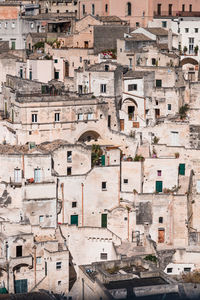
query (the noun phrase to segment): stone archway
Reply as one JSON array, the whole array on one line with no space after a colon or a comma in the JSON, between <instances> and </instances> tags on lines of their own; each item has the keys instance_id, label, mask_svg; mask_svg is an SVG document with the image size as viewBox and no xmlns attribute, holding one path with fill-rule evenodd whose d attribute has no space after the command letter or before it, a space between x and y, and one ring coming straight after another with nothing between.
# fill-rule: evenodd
<instances>
[{"instance_id":1,"label":"stone archway","mask_svg":"<svg viewBox=\"0 0 200 300\"><path fill-rule=\"evenodd\" d=\"M100 138L101 138L100 134L97 132L92 130L88 130L90 131L87 131L82 134L81 135L78 140L80 142L90 142L92 140L96 141Z\"/></svg>"}]
</instances>

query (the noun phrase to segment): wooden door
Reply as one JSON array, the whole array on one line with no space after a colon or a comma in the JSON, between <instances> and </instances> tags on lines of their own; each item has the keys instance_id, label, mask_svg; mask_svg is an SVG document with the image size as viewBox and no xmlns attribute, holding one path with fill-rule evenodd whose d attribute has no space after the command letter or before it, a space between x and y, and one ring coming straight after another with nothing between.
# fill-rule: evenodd
<instances>
[{"instance_id":1,"label":"wooden door","mask_svg":"<svg viewBox=\"0 0 200 300\"><path fill-rule=\"evenodd\" d=\"M120 119L120 131L124 131L124 119Z\"/></svg>"},{"instance_id":2,"label":"wooden door","mask_svg":"<svg viewBox=\"0 0 200 300\"><path fill-rule=\"evenodd\" d=\"M158 243L164 243L165 239L165 230L163 229L158 229Z\"/></svg>"}]
</instances>

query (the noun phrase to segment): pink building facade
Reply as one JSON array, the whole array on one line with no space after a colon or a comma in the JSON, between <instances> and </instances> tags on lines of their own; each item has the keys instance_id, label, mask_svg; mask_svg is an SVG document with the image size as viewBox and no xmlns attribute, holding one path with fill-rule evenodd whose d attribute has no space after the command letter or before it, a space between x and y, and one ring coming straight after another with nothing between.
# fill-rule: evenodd
<instances>
[{"instance_id":1,"label":"pink building facade","mask_svg":"<svg viewBox=\"0 0 200 300\"><path fill-rule=\"evenodd\" d=\"M137 26L147 26L148 21L152 20L154 16L169 16L190 15L192 16L197 15L200 10L199 0L139 0L141 1L135 0L79 0L79 18L81 18L85 15L89 14L93 15L106 16L117 16L122 19L130 22L130 25L134 27Z\"/></svg>"}]
</instances>

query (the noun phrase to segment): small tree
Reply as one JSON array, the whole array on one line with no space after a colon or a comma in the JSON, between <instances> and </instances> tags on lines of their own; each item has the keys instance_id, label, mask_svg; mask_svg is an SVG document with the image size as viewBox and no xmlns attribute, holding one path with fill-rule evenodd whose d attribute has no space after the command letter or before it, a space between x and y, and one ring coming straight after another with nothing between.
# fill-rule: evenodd
<instances>
[{"instance_id":1,"label":"small tree","mask_svg":"<svg viewBox=\"0 0 200 300\"><path fill-rule=\"evenodd\" d=\"M185 46L184 45L183 51L185 55L186 53L188 50L189 49Z\"/></svg>"},{"instance_id":2,"label":"small tree","mask_svg":"<svg viewBox=\"0 0 200 300\"><path fill-rule=\"evenodd\" d=\"M197 44L194 49L195 55L199 54L198 53L199 48Z\"/></svg>"},{"instance_id":3,"label":"small tree","mask_svg":"<svg viewBox=\"0 0 200 300\"><path fill-rule=\"evenodd\" d=\"M187 117L187 113L189 109L189 105L188 104L184 104L186 105L181 106L179 110L180 119L182 120L186 118Z\"/></svg>"}]
</instances>

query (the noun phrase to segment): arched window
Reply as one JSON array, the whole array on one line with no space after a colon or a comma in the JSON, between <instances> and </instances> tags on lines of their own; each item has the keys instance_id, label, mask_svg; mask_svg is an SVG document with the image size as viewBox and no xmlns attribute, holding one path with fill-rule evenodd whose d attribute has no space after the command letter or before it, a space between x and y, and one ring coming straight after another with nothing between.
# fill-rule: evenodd
<instances>
[{"instance_id":1,"label":"arched window","mask_svg":"<svg viewBox=\"0 0 200 300\"><path fill-rule=\"evenodd\" d=\"M127 4L127 15L130 16L132 15L132 9L131 4L129 1Z\"/></svg>"}]
</instances>

